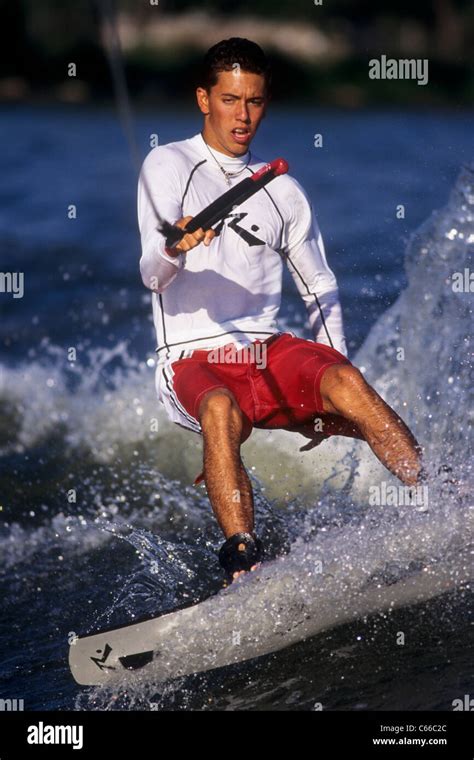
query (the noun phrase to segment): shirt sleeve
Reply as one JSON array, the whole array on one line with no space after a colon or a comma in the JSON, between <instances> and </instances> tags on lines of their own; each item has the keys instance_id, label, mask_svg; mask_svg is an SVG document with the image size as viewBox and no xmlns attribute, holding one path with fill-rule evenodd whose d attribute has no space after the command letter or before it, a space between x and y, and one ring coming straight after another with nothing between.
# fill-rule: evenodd
<instances>
[{"instance_id":1,"label":"shirt sleeve","mask_svg":"<svg viewBox=\"0 0 474 760\"><path fill-rule=\"evenodd\" d=\"M305 304L314 340L333 347L347 357L347 351L344 333L342 315L336 278L326 260L324 245L317 221L313 213L311 204L303 188L292 178L296 187L291 197L291 213L287 228L285 255L287 264L297 288Z\"/></svg>"},{"instance_id":2,"label":"shirt sleeve","mask_svg":"<svg viewBox=\"0 0 474 760\"><path fill-rule=\"evenodd\" d=\"M159 223L155 211L155 207L162 219L175 223L182 217L181 196L178 170L168 154L161 148L155 148L148 155L143 163L138 182L137 209L142 251L140 261L140 271L144 285L157 293L163 292L175 278L182 267L184 254L173 257L165 252L165 238L157 229Z\"/></svg>"}]
</instances>

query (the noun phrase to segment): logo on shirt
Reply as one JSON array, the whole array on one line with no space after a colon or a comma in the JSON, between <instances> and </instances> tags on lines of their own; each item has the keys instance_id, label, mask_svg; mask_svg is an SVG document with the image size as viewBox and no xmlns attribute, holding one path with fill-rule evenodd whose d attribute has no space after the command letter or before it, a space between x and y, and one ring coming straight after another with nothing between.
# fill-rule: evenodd
<instances>
[{"instance_id":1,"label":"logo on shirt","mask_svg":"<svg viewBox=\"0 0 474 760\"><path fill-rule=\"evenodd\" d=\"M238 225L248 214L248 212L241 212L239 213L230 213L223 219L215 229L217 235L219 235L227 218L232 217L232 221L227 224L227 227L233 230L250 246L265 245L265 241L260 239L247 230ZM258 225L252 223L251 230L256 233L260 229Z\"/></svg>"}]
</instances>

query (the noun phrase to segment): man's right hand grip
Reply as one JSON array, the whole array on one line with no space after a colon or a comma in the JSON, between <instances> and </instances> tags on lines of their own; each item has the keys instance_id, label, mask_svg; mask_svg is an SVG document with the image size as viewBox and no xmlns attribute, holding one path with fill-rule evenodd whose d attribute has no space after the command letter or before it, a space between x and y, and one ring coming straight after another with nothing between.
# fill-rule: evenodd
<instances>
[{"instance_id":1,"label":"man's right hand grip","mask_svg":"<svg viewBox=\"0 0 474 760\"><path fill-rule=\"evenodd\" d=\"M202 227L205 231L209 229L216 223L221 220L237 205L246 200L274 178L287 172L289 167L285 159L279 158L265 165L251 176L246 178L230 189L200 212L182 229L170 224L163 226L162 231L166 236L166 247L173 248L186 233L195 231Z\"/></svg>"}]
</instances>

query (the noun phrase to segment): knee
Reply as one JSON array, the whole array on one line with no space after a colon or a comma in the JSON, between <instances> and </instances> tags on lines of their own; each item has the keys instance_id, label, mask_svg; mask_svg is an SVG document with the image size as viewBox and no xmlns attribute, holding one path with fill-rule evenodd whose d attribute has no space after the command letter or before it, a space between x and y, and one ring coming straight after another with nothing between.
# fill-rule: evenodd
<instances>
[{"instance_id":1,"label":"knee","mask_svg":"<svg viewBox=\"0 0 474 760\"><path fill-rule=\"evenodd\" d=\"M321 383L321 394L323 398L333 403L337 401L337 406L346 399L355 400L367 388L367 384L361 372L357 368L350 364L334 364L327 369L323 376Z\"/></svg>"},{"instance_id":2,"label":"knee","mask_svg":"<svg viewBox=\"0 0 474 760\"><path fill-rule=\"evenodd\" d=\"M335 364L328 368L325 374L329 376L331 384L340 388L345 387L353 388L367 383L359 369L350 364Z\"/></svg>"},{"instance_id":3,"label":"knee","mask_svg":"<svg viewBox=\"0 0 474 760\"><path fill-rule=\"evenodd\" d=\"M225 421L232 417L241 422L242 416L241 411L233 394L225 388L216 388L204 394L200 401L198 409L198 418L203 428L208 424L214 425L219 422Z\"/></svg>"}]
</instances>

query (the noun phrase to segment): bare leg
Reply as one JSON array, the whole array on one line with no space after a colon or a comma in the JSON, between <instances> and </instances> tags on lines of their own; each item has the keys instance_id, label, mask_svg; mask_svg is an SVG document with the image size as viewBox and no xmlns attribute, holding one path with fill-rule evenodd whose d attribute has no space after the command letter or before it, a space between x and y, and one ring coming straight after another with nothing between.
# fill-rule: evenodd
<instances>
[{"instance_id":1,"label":"bare leg","mask_svg":"<svg viewBox=\"0 0 474 760\"><path fill-rule=\"evenodd\" d=\"M350 365L338 364L328 368L323 375L320 388L325 411L342 415L356 425L379 460L406 485L417 485L422 470L421 449L413 435L400 417L392 410L366 381L358 369Z\"/></svg>"},{"instance_id":2,"label":"bare leg","mask_svg":"<svg viewBox=\"0 0 474 760\"><path fill-rule=\"evenodd\" d=\"M243 424L241 411L232 393L224 388L217 388L206 393L201 401L198 412L204 440L204 475L207 490L214 514L226 538L240 532L254 533L254 515L253 492L251 483L240 456L240 447L243 434ZM234 573L235 579L241 573Z\"/></svg>"}]
</instances>

